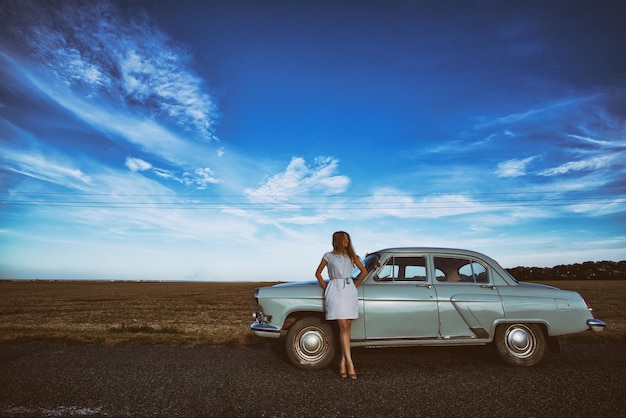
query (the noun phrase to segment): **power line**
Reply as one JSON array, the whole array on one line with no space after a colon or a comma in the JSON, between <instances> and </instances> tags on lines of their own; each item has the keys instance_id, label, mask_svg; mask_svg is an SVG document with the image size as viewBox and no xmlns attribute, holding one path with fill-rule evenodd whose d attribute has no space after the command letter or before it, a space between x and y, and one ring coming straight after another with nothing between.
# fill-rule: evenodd
<instances>
[{"instance_id":1,"label":"power line","mask_svg":"<svg viewBox=\"0 0 626 418\"><path fill-rule=\"evenodd\" d=\"M352 210L408 210L431 209L514 208L567 206L580 205L605 205L626 203L626 197L618 199L605 199L599 200L591 198L577 199L564 199L544 201L534 201L530 200L502 202L492 201L466 201L456 202L452 201L432 202L405 202L401 201L379 202L274 202L261 203L243 202L238 203L210 202L111 202L99 201L95 202L63 201L12 201L0 200L0 205L15 206L57 207L80 208L117 209L168 209L189 210L232 209L273 210L291 211L300 210L329 209Z\"/></svg>"},{"instance_id":2,"label":"power line","mask_svg":"<svg viewBox=\"0 0 626 418\"><path fill-rule=\"evenodd\" d=\"M325 209L334 210L393 210L464 209L549 207L581 205L609 205L626 203L626 189L622 187L597 189L591 197L588 191L515 191L468 193L412 194L363 194L317 195L270 194L263 196L203 194L126 194L70 192L30 191L0 191L0 205L9 206L64 207L69 208L123 209L210 210L241 209L267 211L296 211ZM171 199L183 199L175 201Z\"/></svg>"},{"instance_id":3,"label":"power line","mask_svg":"<svg viewBox=\"0 0 626 418\"><path fill-rule=\"evenodd\" d=\"M445 193L423 193L413 194L409 193L393 194L349 194L323 195L324 198L356 198L379 197L412 197L435 196L445 196L449 195L460 196L486 196L547 195L554 194L558 195L567 194L590 194L589 190L557 190L551 191L517 191L497 192ZM173 194L129 194L107 193L73 192L26 191L0 191L0 195L4 194L11 195L50 196L85 196L128 197L136 197L171 198L172 196L181 197L206 198L236 198L249 199L251 195L235 195L213 194L200 193L184 194L179 193ZM273 193L264 195L264 197L271 198L281 198L285 197L296 198L317 198L321 196ZM593 190L594 193L626 193L626 187L617 187Z\"/></svg>"}]
</instances>

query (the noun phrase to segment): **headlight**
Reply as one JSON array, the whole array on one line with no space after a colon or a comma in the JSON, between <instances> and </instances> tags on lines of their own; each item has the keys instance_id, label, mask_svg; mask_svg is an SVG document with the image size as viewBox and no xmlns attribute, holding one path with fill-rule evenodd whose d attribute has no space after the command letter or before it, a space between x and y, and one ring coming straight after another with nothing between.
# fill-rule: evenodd
<instances>
[{"instance_id":1,"label":"headlight","mask_svg":"<svg viewBox=\"0 0 626 418\"><path fill-rule=\"evenodd\" d=\"M266 315L261 311L255 311L251 314L255 320L260 323L270 323L271 321L272 316L270 315Z\"/></svg>"}]
</instances>

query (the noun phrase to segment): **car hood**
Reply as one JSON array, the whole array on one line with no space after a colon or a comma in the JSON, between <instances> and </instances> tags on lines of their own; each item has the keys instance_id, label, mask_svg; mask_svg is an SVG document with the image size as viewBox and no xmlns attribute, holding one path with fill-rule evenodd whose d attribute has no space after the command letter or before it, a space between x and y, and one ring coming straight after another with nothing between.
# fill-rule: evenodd
<instances>
[{"instance_id":1,"label":"car hood","mask_svg":"<svg viewBox=\"0 0 626 418\"><path fill-rule=\"evenodd\" d=\"M291 282L281 283L270 287L293 287L314 286L320 286L318 281L316 280L310 280L312 281L300 282Z\"/></svg>"},{"instance_id":2,"label":"car hood","mask_svg":"<svg viewBox=\"0 0 626 418\"><path fill-rule=\"evenodd\" d=\"M320 297L324 294L318 280L313 281L301 282L288 282L266 287L259 288L258 293L259 297L264 298L268 297L273 298L299 298Z\"/></svg>"}]
</instances>

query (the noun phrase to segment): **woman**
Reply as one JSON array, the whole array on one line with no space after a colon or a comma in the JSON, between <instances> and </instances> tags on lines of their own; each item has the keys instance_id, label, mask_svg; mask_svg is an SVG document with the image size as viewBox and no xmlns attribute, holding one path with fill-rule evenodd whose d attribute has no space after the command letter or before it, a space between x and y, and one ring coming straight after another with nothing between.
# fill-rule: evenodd
<instances>
[{"instance_id":1,"label":"woman","mask_svg":"<svg viewBox=\"0 0 626 418\"><path fill-rule=\"evenodd\" d=\"M358 317L358 294L356 289L364 279L367 273L365 268L354 251L349 234L343 231L337 231L332 236L333 251L325 253L316 271L315 275L324 291L326 315L326 320L337 320L339 328L339 336L342 353L339 375L343 379L349 377L355 381L357 377L351 356L350 341L351 322ZM352 282L352 272L355 265L359 268L360 272L356 282ZM327 268L330 279L328 284L322 279L322 270Z\"/></svg>"}]
</instances>

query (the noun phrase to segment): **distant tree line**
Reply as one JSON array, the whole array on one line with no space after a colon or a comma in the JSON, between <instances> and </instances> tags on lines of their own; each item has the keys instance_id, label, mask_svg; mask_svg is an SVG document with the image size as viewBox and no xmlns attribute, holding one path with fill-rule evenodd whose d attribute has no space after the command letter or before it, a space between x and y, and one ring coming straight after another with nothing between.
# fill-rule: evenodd
<instances>
[{"instance_id":1,"label":"distant tree line","mask_svg":"<svg viewBox=\"0 0 626 418\"><path fill-rule=\"evenodd\" d=\"M559 265L550 268L530 267L518 267L505 269L519 281L535 281L558 280L615 280L626 279L626 261L621 261L617 262L611 261L602 261L594 262L588 261L581 264Z\"/></svg>"}]
</instances>

